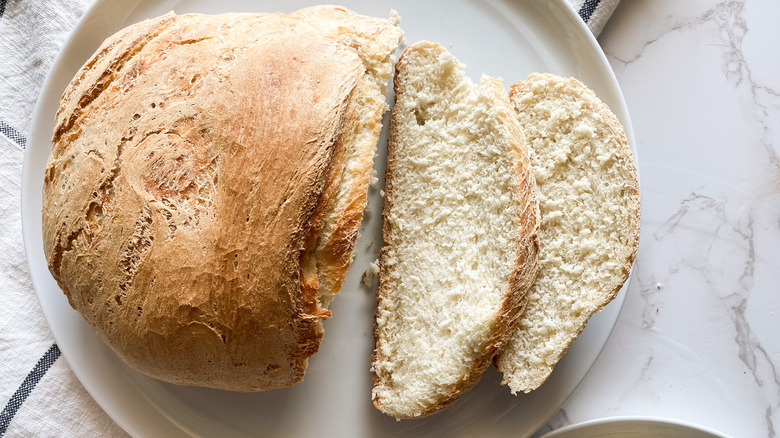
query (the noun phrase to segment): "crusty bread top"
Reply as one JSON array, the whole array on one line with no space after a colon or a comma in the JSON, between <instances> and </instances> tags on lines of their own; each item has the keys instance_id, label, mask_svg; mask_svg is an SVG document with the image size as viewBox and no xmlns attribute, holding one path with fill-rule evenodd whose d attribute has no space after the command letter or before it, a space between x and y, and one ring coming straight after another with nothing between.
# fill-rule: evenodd
<instances>
[{"instance_id":1,"label":"crusty bread top","mask_svg":"<svg viewBox=\"0 0 780 438\"><path fill-rule=\"evenodd\" d=\"M626 280L637 250L639 234L640 199L636 168L624 131L616 117L594 92L575 79L546 74L532 74L527 79L512 86L510 96L531 148L531 158L540 193L539 198L541 214L539 268L536 281L530 292L527 307L509 341L497 357L497 364L512 392L533 390L545 381L558 361L585 326L589 318L613 299Z\"/></svg>"},{"instance_id":2,"label":"crusty bread top","mask_svg":"<svg viewBox=\"0 0 780 438\"><path fill-rule=\"evenodd\" d=\"M45 251L51 272L69 298L102 339L130 365L151 376L176 383L252 392L288 386L302 379L308 357L317 350L322 333L321 320L330 314L320 304L316 288L302 287L302 265L307 244L321 230L308 223L315 211L331 200L322 197L326 184L339 184L340 178L329 177L342 132L357 129L358 119L347 114L368 69L357 52L313 26L313 20L275 14L176 15L172 13L125 28L107 40L74 78L62 97L44 184L43 228Z\"/></svg>"},{"instance_id":3,"label":"crusty bread top","mask_svg":"<svg viewBox=\"0 0 780 438\"><path fill-rule=\"evenodd\" d=\"M464 67L438 43L420 42L408 47L396 65L395 88L396 100L391 119L383 217L384 246L381 251L375 332L376 344L372 365L374 376L373 400L377 408L397 419L424 416L446 407L476 383L509 332L519 313L536 268L538 214L533 177L523 137L501 81L484 76L478 87L465 76Z\"/></svg>"},{"instance_id":4,"label":"crusty bread top","mask_svg":"<svg viewBox=\"0 0 780 438\"><path fill-rule=\"evenodd\" d=\"M291 16L298 17L315 27L323 34L334 39L338 42L354 49L365 65L367 78L374 82L380 89L383 97L386 92L388 81L393 70L393 62L396 50L403 36L403 32L399 26L400 18L393 10L389 19L383 19L361 15L343 7L326 5L320 5L302 9L291 14Z\"/></svg>"}]
</instances>

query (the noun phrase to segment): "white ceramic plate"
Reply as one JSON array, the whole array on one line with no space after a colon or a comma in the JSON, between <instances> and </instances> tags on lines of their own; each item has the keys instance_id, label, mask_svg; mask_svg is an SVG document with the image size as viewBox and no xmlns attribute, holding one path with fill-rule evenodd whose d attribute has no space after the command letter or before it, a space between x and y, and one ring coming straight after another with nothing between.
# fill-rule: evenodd
<instances>
[{"instance_id":1,"label":"white ceramic plate","mask_svg":"<svg viewBox=\"0 0 780 438\"><path fill-rule=\"evenodd\" d=\"M520 437L530 435L547 421L571 395L594 362L610 334L624 300L624 292L594 318L542 388L528 395L512 396L507 388L499 386L500 376L491 368L478 385L449 410L422 419L397 422L374 409L370 401L371 381L369 364L373 343L371 334L374 292L360 285L360 276L376 258L381 241L380 214L369 214L364 222L357 255L344 286L331 307L334 317L325 324L325 337L319 352L311 359L305 380L293 388L264 393L242 394L198 388L179 387L150 379L129 369L99 341L79 315L73 311L47 270L42 247L40 208L43 176L58 100L67 83L106 37L129 24L167 12L292 11L311 4L307 1L199 0L160 0L100 1L86 13L57 59L40 96L25 157L23 183L23 211L24 235L34 286L56 340L73 371L96 401L124 428L135 436L154 437L193 435L225 438L231 436L453 436L468 435ZM620 118L633 148L633 137L626 107L613 74L596 41L565 0L487 1L407 0L363 2L356 0L341 3L363 14L387 16L391 8L399 12L408 43L423 39L441 42L468 66L467 72L477 81L482 72L507 79L507 86L537 70L578 77L595 90ZM380 141L376 163L381 187L385 164L385 133ZM369 208L375 212L382 210L377 188L370 191Z\"/></svg>"},{"instance_id":2,"label":"white ceramic plate","mask_svg":"<svg viewBox=\"0 0 780 438\"><path fill-rule=\"evenodd\" d=\"M544 435L542 438L731 438L726 435L708 428L679 420L665 419L654 417L615 417L595 420L567 426Z\"/></svg>"}]
</instances>

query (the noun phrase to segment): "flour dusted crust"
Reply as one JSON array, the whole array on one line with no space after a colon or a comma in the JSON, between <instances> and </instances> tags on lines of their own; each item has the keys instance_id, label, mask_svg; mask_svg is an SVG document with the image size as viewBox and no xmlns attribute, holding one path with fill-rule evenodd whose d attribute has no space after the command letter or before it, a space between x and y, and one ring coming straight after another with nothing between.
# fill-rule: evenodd
<instances>
[{"instance_id":1,"label":"flour dusted crust","mask_svg":"<svg viewBox=\"0 0 780 438\"><path fill-rule=\"evenodd\" d=\"M322 334L321 320L331 315L326 306L343 281L365 201L368 173L383 115L378 82L361 53L318 28L317 18L303 10L290 17L281 14L167 15L133 25L110 37L74 78L63 94L45 174L43 216L44 247L50 270L72 304L110 347L131 366L154 377L174 383L243 391L259 391L289 386L302 379L310 355L317 351ZM384 23L387 53L370 55L389 58L402 35L393 21L363 18L374 28ZM361 34L361 17L351 13L345 29ZM342 252L330 251L335 241ZM318 285L328 281L325 293Z\"/></svg>"}]
</instances>

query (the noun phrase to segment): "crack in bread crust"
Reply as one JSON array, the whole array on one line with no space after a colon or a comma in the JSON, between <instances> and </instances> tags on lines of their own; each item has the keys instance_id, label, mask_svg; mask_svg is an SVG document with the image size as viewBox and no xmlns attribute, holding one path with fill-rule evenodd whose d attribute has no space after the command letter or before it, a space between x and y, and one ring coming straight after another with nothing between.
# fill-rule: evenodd
<instances>
[{"instance_id":1,"label":"crack in bread crust","mask_svg":"<svg viewBox=\"0 0 780 438\"><path fill-rule=\"evenodd\" d=\"M52 140L54 144L59 144L61 139L72 129L78 119L85 117L87 109L117 78L122 77L121 73L122 69L152 41L170 25L174 19L171 13L153 21L153 26L145 32L135 37L119 56L114 56L104 70L89 88L79 87L89 71L94 68L98 67L98 62L120 44L121 40L108 45L94 56L81 71L79 78L71 84L64 94L68 99L72 99L76 89L83 90L75 106L69 109L70 115L66 118L60 118L61 114L58 110L59 122L55 130ZM70 137L65 144L75 142L78 137ZM57 147L55 150L62 152L64 148ZM131 33L129 29L124 33Z\"/></svg>"}]
</instances>

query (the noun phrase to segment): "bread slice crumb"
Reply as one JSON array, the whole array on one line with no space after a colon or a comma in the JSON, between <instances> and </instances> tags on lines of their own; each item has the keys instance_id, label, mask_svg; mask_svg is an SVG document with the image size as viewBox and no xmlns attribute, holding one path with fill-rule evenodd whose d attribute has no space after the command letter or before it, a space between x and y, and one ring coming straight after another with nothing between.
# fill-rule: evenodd
<instances>
[{"instance_id":1,"label":"bread slice crumb","mask_svg":"<svg viewBox=\"0 0 780 438\"><path fill-rule=\"evenodd\" d=\"M451 404L476 383L509 332L521 309L536 268L538 213L533 176L523 136L500 80L484 76L477 86L465 75L464 66L438 43L420 42L408 47L397 64L395 82L396 101L391 120L383 216L384 244L380 254L378 300L375 330L376 346L373 359L374 387L372 397L377 408L395 418L412 418L431 414Z\"/></svg>"},{"instance_id":2,"label":"bread slice crumb","mask_svg":"<svg viewBox=\"0 0 780 438\"><path fill-rule=\"evenodd\" d=\"M539 269L536 280L529 294L527 307L509 341L496 358L497 368L504 373L503 383L508 384L512 392L528 392L537 388L546 380L561 357L583 329L590 317L614 298L626 280L637 250L639 234L640 205L637 172L623 129L616 117L594 92L575 79L537 73L512 86L510 96L531 148L531 158L538 186L541 215Z\"/></svg>"}]
</instances>

